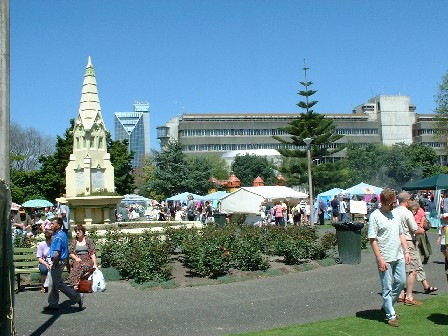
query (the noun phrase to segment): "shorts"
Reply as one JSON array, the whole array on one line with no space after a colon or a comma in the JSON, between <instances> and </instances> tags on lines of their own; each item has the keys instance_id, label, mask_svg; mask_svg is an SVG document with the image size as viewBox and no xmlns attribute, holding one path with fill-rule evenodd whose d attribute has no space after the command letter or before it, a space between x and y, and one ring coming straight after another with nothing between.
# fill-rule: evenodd
<instances>
[{"instance_id":1,"label":"shorts","mask_svg":"<svg viewBox=\"0 0 448 336\"><path fill-rule=\"evenodd\" d=\"M421 261L419 252L414 242L412 241L407 241L408 245L408 249L410 253L411 260L409 264L406 264L406 273L409 273L415 271L419 271L423 269L423 267Z\"/></svg>"}]
</instances>

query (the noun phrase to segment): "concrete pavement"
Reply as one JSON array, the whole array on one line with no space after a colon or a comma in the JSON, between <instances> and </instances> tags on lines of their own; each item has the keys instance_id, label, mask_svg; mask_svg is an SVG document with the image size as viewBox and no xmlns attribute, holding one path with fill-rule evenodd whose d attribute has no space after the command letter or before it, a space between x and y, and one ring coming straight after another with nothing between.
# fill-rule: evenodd
<instances>
[{"instance_id":1,"label":"concrete pavement","mask_svg":"<svg viewBox=\"0 0 448 336\"><path fill-rule=\"evenodd\" d=\"M309 271L281 276L220 285L160 290L156 291L135 289L124 282L111 282L107 284L107 289L104 293L85 294L85 310L79 312L77 306L70 306L68 301L62 303L60 312L50 314L41 310L46 304L47 294L29 290L16 295L15 322L18 335L152 335L183 336L188 335L205 336L218 335L266 329L354 315L368 310L379 309L382 303L379 293L379 279L373 253L363 251L361 264L355 265L337 265ZM430 237L433 248L433 255L425 268L430 284L439 288L435 295L448 292L448 285L444 273L443 258L435 242L436 234L431 232ZM430 295L423 295L421 283L415 286L417 300L424 299ZM61 294L61 299L66 300L65 296Z\"/></svg>"}]
</instances>

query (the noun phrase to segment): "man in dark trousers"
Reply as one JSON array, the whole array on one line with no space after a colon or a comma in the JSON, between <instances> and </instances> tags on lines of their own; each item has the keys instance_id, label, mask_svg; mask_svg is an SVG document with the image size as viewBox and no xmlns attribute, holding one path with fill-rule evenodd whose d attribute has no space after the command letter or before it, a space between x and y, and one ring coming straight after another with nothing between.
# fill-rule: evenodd
<instances>
[{"instance_id":1,"label":"man in dark trousers","mask_svg":"<svg viewBox=\"0 0 448 336\"><path fill-rule=\"evenodd\" d=\"M83 294L77 292L66 284L64 282L62 278L63 270L67 263L68 255L68 240L67 236L63 230L63 221L60 217L52 220L52 228L54 233L50 249L50 256L52 260L51 275L52 279L52 283L49 289L48 306L44 307L44 310L49 311L57 311L59 308L59 290L75 303L79 304L79 310L82 310L83 306Z\"/></svg>"},{"instance_id":2,"label":"man in dark trousers","mask_svg":"<svg viewBox=\"0 0 448 336\"><path fill-rule=\"evenodd\" d=\"M334 197L332 201L330 203L332 210L332 219L333 223L335 223L339 221L340 207L340 202L337 195L334 195Z\"/></svg>"}]
</instances>

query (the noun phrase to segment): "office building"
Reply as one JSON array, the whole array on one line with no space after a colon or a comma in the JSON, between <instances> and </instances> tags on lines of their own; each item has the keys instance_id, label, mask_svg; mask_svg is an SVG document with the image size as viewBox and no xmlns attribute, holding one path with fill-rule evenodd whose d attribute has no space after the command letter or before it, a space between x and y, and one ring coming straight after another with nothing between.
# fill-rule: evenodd
<instances>
[{"instance_id":1,"label":"office building","mask_svg":"<svg viewBox=\"0 0 448 336\"><path fill-rule=\"evenodd\" d=\"M227 159L233 150L236 155L249 151L253 152L259 150L274 150L289 146L275 140L271 137L275 135L289 139L289 135L278 129L285 126L297 117L299 113L271 113L245 114L230 113L226 114L184 114L180 117L175 117L163 126L157 127L157 136L162 146L170 139L175 139L183 145L184 153L188 155L216 153ZM345 136L331 145L337 147L347 143L354 143L365 145L375 143L389 146L398 143L410 144L414 142L422 142L433 148L441 155L441 144L433 139L435 124L432 115L417 115L416 108L410 101L410 96L393 96L381 95L372 98L365 103L355 107L351 112L346 114L332 113L324 114L325 118L332 119L336 128L336 133ZM345 149L323 160L336 160L345 156ZM446 163L446 157L441 157L442 161Z\"/></svg>"},{"instance_id":2,"label":"office building","mask_svg":"<svg viewBox=\"0 0 448 336\"><path fill-rule=\"evenodd\" d=\"M132 162L132 167L134 168L139 166L144 155L150 153L150 119L149 104L138 102L132 105L135 107L133 112L114 112L115 140L121 140L128 139L128 148L129 152L134 151L134 156Z\"/></svg>"}]
</instances>

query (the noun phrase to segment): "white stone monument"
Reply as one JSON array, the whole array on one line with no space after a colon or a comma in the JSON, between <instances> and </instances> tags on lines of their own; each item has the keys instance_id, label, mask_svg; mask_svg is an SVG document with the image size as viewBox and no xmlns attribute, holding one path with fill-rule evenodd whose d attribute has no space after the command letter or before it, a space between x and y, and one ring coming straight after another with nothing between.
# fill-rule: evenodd
<instances>
[{"instance_id":1,"label":"white stone monument","mask_svg":"<svg viewBox=\"0 0 448 336\"><path fill-rule=\"evenodd\" d=\"M77 224L98 224L115 222L114 209L123 197L119 196L92 196L94 192L107 193L115 192L114 179L114 169L110 161L110 155L107 151L106 136L106 128L102 116L94 68L89 57L84 78L79 111L73 128L73 152L70 156L70 160L66 168L66 198L72 212L71 220Z\"/></svg>"}]
</instances>

